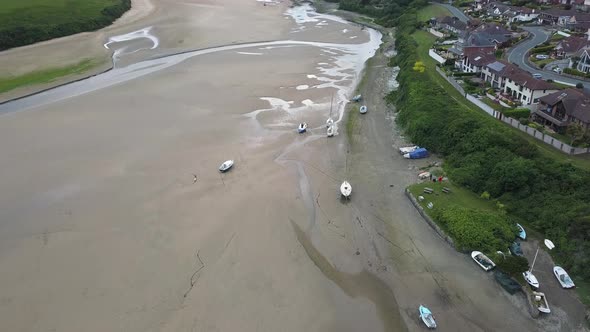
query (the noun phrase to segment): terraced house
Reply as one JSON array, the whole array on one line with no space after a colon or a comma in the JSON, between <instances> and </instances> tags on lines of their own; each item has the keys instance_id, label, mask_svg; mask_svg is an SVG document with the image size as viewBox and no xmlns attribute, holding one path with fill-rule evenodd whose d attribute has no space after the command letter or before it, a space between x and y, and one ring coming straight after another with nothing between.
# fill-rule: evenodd
<instances>
[{"instance_id":1,"label":"terraced house","mask_svg":"<svg viewBox=\"0 0 590 332\"><path fill-rule=\"evenodd\" d=\"M565 133L567 126L573 123L578 123L587 131L590 127L590 95L578 89L567 89L544 96L540 98L540 102L537 106L532 115L533 120L551 128L557 132Z\"/></svg>"}]
</instances>

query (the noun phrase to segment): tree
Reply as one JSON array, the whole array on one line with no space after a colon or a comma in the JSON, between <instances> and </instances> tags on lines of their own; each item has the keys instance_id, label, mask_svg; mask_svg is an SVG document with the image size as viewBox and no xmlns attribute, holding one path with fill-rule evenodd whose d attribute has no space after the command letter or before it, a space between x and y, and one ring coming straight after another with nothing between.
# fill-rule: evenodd
<instances>
[{"instance_id":1,"label":"tree","mask_svg":"<svg viewBox=\"0 0 590 332\"><path fill-rule=\"evenodd\" d=\"M580 82L576 84L576 88L581 89L585 88L584 87L583 83Z\"/></svg>"},{"instance_id":2,"label":"tree","mask_svg":"<svg viewBox=\"0 0 590 332\"><path fill-rule=\"evenodd\" d=\"M566 133L571 139L570 145L572 145L578 140L582 138L585 133L585 131L583 127L578 123L574 122L567 126Z\"/></svg>"}]
</instances>

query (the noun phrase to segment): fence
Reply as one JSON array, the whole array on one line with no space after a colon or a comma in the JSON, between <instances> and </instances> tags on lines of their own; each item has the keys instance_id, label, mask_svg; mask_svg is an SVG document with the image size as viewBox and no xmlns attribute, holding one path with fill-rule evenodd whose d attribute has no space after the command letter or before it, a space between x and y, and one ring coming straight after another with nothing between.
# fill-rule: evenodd
<instances>
[{"instance_id":1,"label":"fence","mask_svg":"<svg viewBox=\"0 0 590 332\"><path fill-rule=\"evenodd\" d=\"M438 31L433 29L434 28L429 28L428 31L435 36L440 38L444 37L444 33Z\"/></svg>"},{"instance_id":2,"label":"fence","mask_svg":"<svg viewBox=\"0 0 590 332\"><path fill-rule=\"evenodd\" d=\"M443 77L468 100L477 106L491 116L518 129L551 146L565 153L572 155L590 153L590 148L581 148L573 147L551 136L528 126L521 124L518 120L504 116L501 112L497 111L471 95L465 93L464 89L452 78L448 77L439 67L436 67L436 71Z\"/></svg>"},{"instance_id":3,"label":"fence","mask_svg":"<svg viewBox=\"0 0 590 332\"><path fill-rule=\"evenodd\" d=\"M443 63L446 61L443 57L436 53L434 49L429 49L429 54L433 59L442 64Z\"/></svg>"}]
</instances>

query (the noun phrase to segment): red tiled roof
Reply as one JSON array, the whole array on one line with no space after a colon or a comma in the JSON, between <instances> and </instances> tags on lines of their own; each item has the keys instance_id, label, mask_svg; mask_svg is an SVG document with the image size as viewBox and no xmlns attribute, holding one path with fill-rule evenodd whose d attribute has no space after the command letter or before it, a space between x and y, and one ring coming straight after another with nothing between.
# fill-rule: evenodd
<instances>
[{"instance_id":1,"label":"red tiled roof","mask_svg":"<svg viewBox=\"0 0 590 332\"><path fill-rule=\"evenodd\" d=\"M560 42L558 44L555 48L556 50L560 50L567 53L574 53L576 52L588 44L587 38L585 37L581 37L571 36L564 39Z\"/></svg>"}]
</instances>

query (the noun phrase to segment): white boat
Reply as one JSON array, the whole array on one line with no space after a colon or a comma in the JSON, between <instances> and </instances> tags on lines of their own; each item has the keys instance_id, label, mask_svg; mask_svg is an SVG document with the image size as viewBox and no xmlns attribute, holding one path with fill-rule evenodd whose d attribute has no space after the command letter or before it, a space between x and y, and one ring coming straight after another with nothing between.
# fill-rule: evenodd
<instances>
[{"instance_id":1,"label":"white boat","mask_svg":"<svg viewBox=\"0 0 590 332\"><path fill-rule=\"evenodd\" d=\"M307 128L307 123L300 123L298 127L298 133L302 133L306 132Z\"/></svg>"},{"instance_id":2,"label":"white boat","mask_svg":"<svg viewBox=\"0 0 590 332\"><path fill-rule=\"evenodd\" d=\"M352 188L350 184L346 181L344 181L341 185L340 190L341 194L345 197L348 198L351 194Z\"/></svg>"},{"instance_id":3,"label":"white boat","mask_svg":"<svg viewBox=\"0 0 590 332\"><path fill-rule=\"evenodd\" d=\"M221 172L225 172L229 170L233 165L234 164L234 160L228 160L224 162L219 166L219 171Z\"/></svg>"},{"instance_id":4,"label":"white boat","mask_svg":"<svg viewBox=\"0 0 590 332\"><path fill-rule=\"evenodd\" d=\"M533 301L535 305L539 311L545 313L549 313L551 312L545 294L541 292L536 292L534 291L532 292L533 296Z\"/></svg>"},{"instance_id":5,"label":"white boat","mask_svg":"<svg viewBox=\"0 0 590 332\"><path fill-rule=\"evenodd\" d=\"M549 239L545 239L544 242L545 246L550 250L551 250L555 247L554 243L550 240Z\"/></svg>"},{"instance_id":6,"label":"white boat","mask_svg":"<svg viewBox=\"0 0 590 332\"><path fill-rule=\"evenodd\" d=\"M358 102L362 99L362 95L360 94L356 95L352 98L353 103L354 102Z\"/></svg>"},{"instance_id":7,"label":"white boat","mask_svg":"<svg viewBox=\"0 0 590 332\"><path fill-rule=\"evenodd\" d=\"M419 313L420 317L426 326L430 329L435 329L437 326L434 318L430 310L421 304L419 307Z\"/></svg>"},{"instance_id":8,"label":"white boat","mask_svg":"<svg viewBox=\"0 0 590 332\"><path fill-rule=\"evenodd\" d=\"M327 136L330 137L334 136L334 128L333 126L329 126L327 129Z\"/></svg>"},{"instance_id":9,"label":"white boat","mask_svg":"<svg viewBox=\"0 0 590 332\"><path fill-rule=\"evenodd\" d=\"M414 151L420 147L416 146L403 147L399 148L399 152L402 154L406 154Z\"/></svg>"},{"instance_id":10,"label":"white boat","mask_svg":"<svg viewBox=\"0 0 590 332\"><path fill-rule=\"evenodd\" d=\"M567 273L562 267L556 266L553 269L554 274L558 281L562 287L563 288L571 288L575 287L575 285Z\"/></svg>"},{"instance_id":11,"label":"white boat","mask_svg":"<svg viewBox=\"0 0 590 332\"><path fill-rule=\"evenodd\" d=\"M525 271L527 272L523 272L523 276L526 282L534 289L538 289L539 287L539 283L537 279L532 273L531 271Z\"/></svg>"},{"instance_id":12,"label":"white boat","mask_svg":"<svg viewBox=\"0 0 590 332\"><path fill-rule=\"evenodd\" d=\"M328 128L333 125L334 122L332 118L330 117L329 117L326 122L326 127Z\"/></svg>"},{"instance_id":13,"label":"white boat","mask_svg":"<svg viewBox=\"0 0 590 332\"><path fill-rule=\"evenodd\" d=\"M422 172L418 174L418 178L424 180L422 179L426 179L430 177L431 175L431 173L427 171L423 171L425 172Z\"/></svg>"},{"instance_id":14,"label":"white boat","mask_svg":"<svg viewBox=\"0 0 590 332\"><path fill-rule=\"evenodd\" d=\"M364 106L361 106L359 110L361 114L365 114L367 111L367 106L363 105Z\"/></svg>"},{"instance_id":15,"label":"white boat","mask_svg":"<svg viewBox=\"0 0 590 332\"><path fill-rule=\"evenodd\" d=\"M482 253L478 251L473 251L471 254L472 259L485 271L489 271L495 267L495 265L492 260Z\"/></svg>"}]
</instances>

